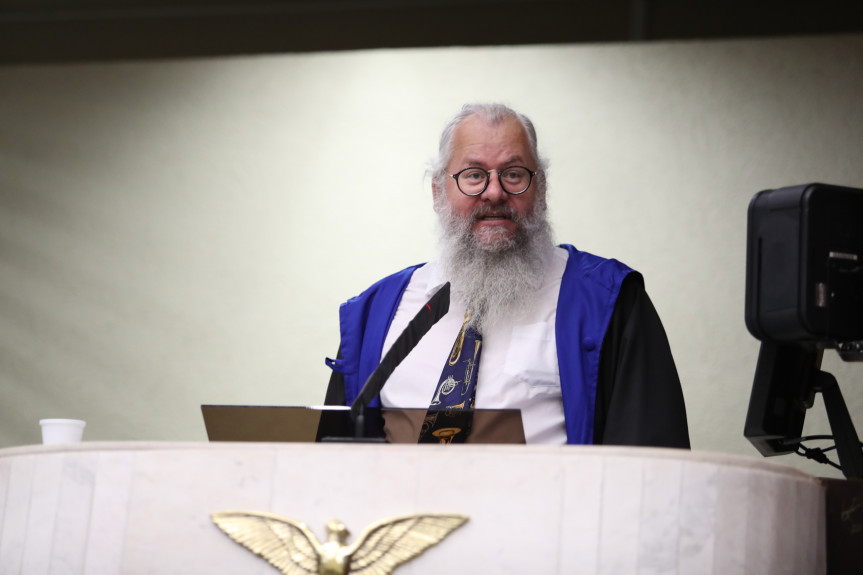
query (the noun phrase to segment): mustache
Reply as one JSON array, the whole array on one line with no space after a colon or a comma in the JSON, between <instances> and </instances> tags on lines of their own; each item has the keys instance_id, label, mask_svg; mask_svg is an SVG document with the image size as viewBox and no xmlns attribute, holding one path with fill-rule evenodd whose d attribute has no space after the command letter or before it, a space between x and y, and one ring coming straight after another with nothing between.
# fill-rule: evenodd
<instances>
[{"instance_id":1,"label":"mustache","mask_svg":"<svg viewBox=\"0 0 863 575\"><path fill-rule=\"evenodd\" d=\"M478 207L470 214L469 221L472 223L482 218L489 216L502 216L513 221L518 222L520 218L518 214L514 208L508 205L494 206L483 205Z\"/></svg>"}]
</instances>

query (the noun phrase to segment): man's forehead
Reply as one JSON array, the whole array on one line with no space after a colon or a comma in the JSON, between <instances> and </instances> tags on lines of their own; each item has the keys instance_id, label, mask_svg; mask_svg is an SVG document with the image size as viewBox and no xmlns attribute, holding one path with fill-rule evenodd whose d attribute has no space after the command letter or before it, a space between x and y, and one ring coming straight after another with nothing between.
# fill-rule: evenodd
<instances>
[{"instance_id":1,"label":"man's forehead","mask_svg":"<svg viewBox=\"0 0 863 575\"><path fill-rule=\"evenodd\" d=\"M498 156L496 160L505 162L516 161L524 161L532 156L526 131L516 118L509 116L498 122L493 123L479 116L475 115L467 118L457 125L453 137L453 159L463 163L482 163L489 154L494 154Z\"/></svg>"},{"instance_id":2,"label":"man's forehead","mask_svg":"<svg viewBox=\"0 0 863 575\"><path fill-rule=\"evenodd\" d=\"M487 159L481 155L473 156L469 153L465 153L458 158L461 164L468 166L482 166L487 163ZM504 164L525 163L526 159L522 154L513 154L508 156L504 156L503 158L495 158L496 161Z\"/></svg>"}]
</instances>

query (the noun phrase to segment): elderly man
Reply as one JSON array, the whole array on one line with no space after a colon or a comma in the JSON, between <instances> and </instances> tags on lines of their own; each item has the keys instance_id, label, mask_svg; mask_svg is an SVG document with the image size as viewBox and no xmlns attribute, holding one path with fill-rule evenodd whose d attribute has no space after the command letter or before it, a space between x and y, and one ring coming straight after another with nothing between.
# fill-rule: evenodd
<instances>
[{"instance_id":1,"label":"elderly man","mask_svg":"<svg viewBox=\"0 0 863 575\"><path fill-rule=\"evenodd\" d=\"M436 291L451 282L451 308L395 370L378 398L382 406L453 410L468 407L521 409L527 443L645 445L689 448L689 441L683 395L665 332L645 289L641 275L615 260L599 258L568 245L555 246L547 217L545 161L538 153L535 128L526 116L500 104L469 104L443 129L438 156L430 167L434 206L440 220L440 252L438 260L393 274L342 305L340 359L327 361L334 371L327 393L327 404L350 404L393 341Z\"/></svg>"}]
</instances>

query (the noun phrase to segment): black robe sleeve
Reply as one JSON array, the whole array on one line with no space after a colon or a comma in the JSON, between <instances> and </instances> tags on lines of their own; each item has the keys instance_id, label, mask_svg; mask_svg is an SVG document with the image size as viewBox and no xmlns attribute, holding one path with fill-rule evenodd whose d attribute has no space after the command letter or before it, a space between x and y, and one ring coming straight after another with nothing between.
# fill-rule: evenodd
<instances>
[{"instance_id":1,"label":"black robe sleeve","mask_svg":"<svg viewBox=\"0 0 863 575\"><path fill-rule=\"evenodd\" d=\"M683 394L665 331L656 311L645 290L640 274L630 273L624 281L602 346L595 412L594 443L603 444L689 448L690 444Z\"/></svg>"}]
</instances>

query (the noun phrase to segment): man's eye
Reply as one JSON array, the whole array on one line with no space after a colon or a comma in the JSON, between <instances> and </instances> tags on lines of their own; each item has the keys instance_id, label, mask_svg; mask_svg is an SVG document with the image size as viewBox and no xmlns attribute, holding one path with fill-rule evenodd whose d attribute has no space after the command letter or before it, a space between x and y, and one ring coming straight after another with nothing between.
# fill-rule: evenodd
<instances>
[{"instance_id":1,"label":"man's eye","mask_svg":"<svg viewBox=\"0 0 863 575\"><path fill-rule=\"evenodd\" d=\"M502 175L503 179L513 182L517 182L523 180L527 175L525 171L520 169L511 169L503 172Z\"/></svg>"}]
</instances>

